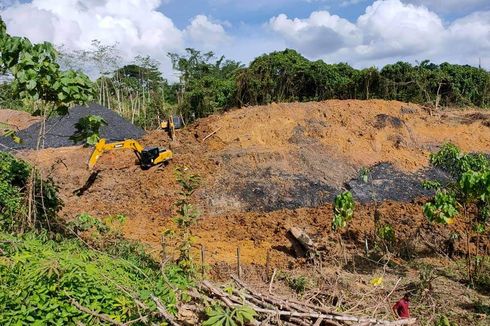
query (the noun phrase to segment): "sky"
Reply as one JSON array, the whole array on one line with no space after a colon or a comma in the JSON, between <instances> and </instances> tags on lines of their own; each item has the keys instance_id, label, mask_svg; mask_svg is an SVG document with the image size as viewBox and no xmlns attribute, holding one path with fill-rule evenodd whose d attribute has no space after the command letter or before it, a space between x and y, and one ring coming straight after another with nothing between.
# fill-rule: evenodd
<instances>
[{"instance_id":1,"label":"sky","mask_svg":"<svg viewBox=\"0 0 490 326\"><path fill-rule=\"evenodd\" d=\"M0 0L0 15L7 25L10 35L26 36L35 42L48 41L72 50L90 48L91 41L96 39L107 45L117 44L123 62L129 62L135 55L148 55L160 62L167 78L173 79L167 52L182 53L188 47L209 51L246 64L263 53L293 48L311 60L321 59L329 63L346 62L357 68L378 67L401 60L415 63L428 59L436 63L446 62L479 66L490 69L490 0L248 0L244 1L232 0Z\"/></svg>"}]
</instances>

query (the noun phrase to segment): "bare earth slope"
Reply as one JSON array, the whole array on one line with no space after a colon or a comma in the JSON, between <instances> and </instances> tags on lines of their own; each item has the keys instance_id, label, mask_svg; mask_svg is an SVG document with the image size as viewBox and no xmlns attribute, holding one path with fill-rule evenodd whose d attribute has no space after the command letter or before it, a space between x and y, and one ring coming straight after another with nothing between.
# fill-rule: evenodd
<instances>
[{"instance_id":1,"label":"bare earth slope","mask_svg":"<svg viewBox=\"0 0 490 326\"><path fill-rule=\"evenodd\" d=\"M36 164L46 177L51 177L59 186L65 205L60 215L69 220L85 212L101 218L109 215L122 214L128 217L122 229L125 236L148 244L153 253L158 253L162 231L170 226L179 189L174 177L174 167L184 165L203 178L194 200L204 214L193 230L199 244L205 246L207 263L213 265L213 275L218 278L233 269L238 246L248 275L255 275L265 268L268 255L270 268L288 269L304 266L304 260L296 259L288 233L290 226L301 227L326 249L326 256L344 261L337 245L338 238L331 232L331 200L343 188L351 189L357 202L354 219L342 236L354 264L343 271L323 270L322 274L331 285L329 292L338 290L337 296L359 291L368 293L344 299L377 304L397 283L398 275L403 275L402 285L418 278L418 274L403 264L393 270L355 260L374 231L374 215L378 214L381 223L390 223L394 227L401 250L415 250L425 258L425 252L433 252L433 244L448 239L449 232L464 230L465 226L460 220L449 228L436 227L428 224L421 211L422 197L430 194L419 185L422 180L435 178L443 180L446 176L428 166L428 155L443 143L452 142L465 151L490 153L490 113L483 111L442 111L431 114L420 106L394 101L349 101L332 100L323 102L277 104L240 109L202 119L178 132L176 141L170 142L164 130L149 132L140 141L146 145L170 146L176 155L170 165L143 171L134 164L136 157L129 151L113 151L102 156L98 163L96 178L89 183L90 174L86 165L91 149L75 147L16 152L20 156ZM439 296L441 301L432 305L441 305L447 297L456 296L462 299L450 306L456 316L470 309L460 306L482 298L481 294L468 290L457 282L444 279L433 284L442 294L450 288L452 294ZM369 280L376 275L385 275L386 283L377 290L371 290ZM358 181L360 168L369 168L368 184ZM420 302L413 309L426 317L430 308ZM456 251L462 251L466 240L463 236L456 242ZM379 308L389 318L390 306L388 301ZM483 325L489 320L484 318L469 324ZM355 305L369 312L374 308L360 304ZM416 264L425 264L432 254Z\"/></svg>"},{"instance_id":2,"label":"bare earth slope","mask_svg":"<svg viewBox=\"0 0 490 326\"><path fill-rule=\"evenodd\" d=\"M149 132L141 141L147 145L171 146L176 156L170 166L143 171L134 164L135 156L129 151L114 151L103 156L98 163L98 175L93 184L87 185L90 173L85 166L91 149L76 147L70 147L18 153L32 161L59 184L65 206L62 213L68 220L85 211L99 217L121 213L129 217L125 229L126 236L157 246L162 231L173 215L173 205L179 193L173 172L176 165L185 165L202 177L203 181L195 200L204 213L196 232L226 261L232 261L228 246L244 245L244 259L263 263L265 253L256 250L270 248L272 243L288 243L284 234L286 224L317 225L314 232L329 232L331 200L347 182L354 186L360 169L386 161L390 164L373 166L371 187L378 201L387 200L400 208L394 212L390 209L388 214L402 216L408 213L418 223L424 222L418 206L407 203L424 194L420 187L414 190L425 175L415 177L427 168L429 153L445 142L453 142L465 151L489 152L490 148L490 113L471 111L451 111L431 115L419 106L393 101L345 101L333 100L324 102L277 104L236 110L203 119L179 132L176 141L170 143L164 131ZM366 211L358 211L358 222L368 229L370 209L366 202ZM409 191L414 191L412 198L394 200L389 195L398 194L402 197ZM400 179L394 184L390 181L396 174ZM261 244L260 238L269 239L270 243ZM204 137L215 131L217 132L203 142ZM362 195L362 189L354 188L358 193ZM393 215L394 224L400 219Z\"/></svg>"}]
</instances>

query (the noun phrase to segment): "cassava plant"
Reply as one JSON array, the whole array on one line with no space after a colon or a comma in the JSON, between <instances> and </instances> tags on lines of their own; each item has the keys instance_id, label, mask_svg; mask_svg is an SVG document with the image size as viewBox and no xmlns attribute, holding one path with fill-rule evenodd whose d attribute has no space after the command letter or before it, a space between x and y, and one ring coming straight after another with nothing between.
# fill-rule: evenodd
<instances>
[{"instance_id":1,"label":"cassava plant","mask_svg":"<svg viewBox=\"0 0 490 326\"><path fill-rule=\"evenodd\" d=\"M199 211L190 201L191 197L200 184L200 178L197 174L192 174L187 167L180 166L176 168L175 175L181 190L179 194L180 196L176 203L176 211L177 215L173 218L176 225L176 235L180 242L178 246L179 254L177 262L184 272L190 275L194 275L194 266L190 252L194 242L191 230L190 229L197 221L200 215ZM167 236L171 235L171 232L166 231Z\"/></svg>"},{"instance_id":2,"label":"cassava plant","mask_svg":"<svg viewBox=\"0 0 490 326\"><path fill-rule=\"evenodd\" d=\"M253 321L256 314L254 310L247 306L242 306L234 308L224 308L219 305L214 305L206 309L206 313L208 317L208 319L202 323L203 326L239 326L248 325L252 321Z\"/></svg>"},{"instance_id":3,"label":"cassava plant","mask_svg":"<svg viewBox=\"0 0 490 326\"><path fill-rule=\"evenodd\" d=\"M335 197L334 202L333 210L332 231L338 231L343 228L346 227L348 222L352 219L354 211L355 205L351 192L345 191Z\"/></svg>"},{"instance_id":4,"label":"cassava plant","mask_svg":"<svg viewBox=\"0 0 490 326\"><path fill-rule=\"evenodd\" d=\"M448 225L453 223L458 215L462 215L466 228L467 273L468 279L471 283L481 261L478 256L479 252L479 242L481 235L487 234L487 228L490 221L489 211L490 207L490 160L481 154L471 154L462 153L454 144L445 144L438 152L431 155L430 160L432 165L442 169L452 176L453 181L443 187L438 187L435 196L423 206L424 214L430 222ZM473 262L470 244L471 238L476 235L477 239L475 255L477 259Z\"/></svg>"},{"instance_id":5,"label":"cassava plant","mask_svg":"<svg viewBox=\"0 0 490 326\"><path fill-rule=\"evenodd\" d=\"M138 325L163 324L166 320L158 313L156 302L163 304L171 315L176 312L177 298L176 289L181 289L189 282L181 274L172 270L176 266L168 266L164 279L158 269L149 264L142 263L148 259L146 255L130 250L113 254L91 249L76 239L61 239L57 241L49 240L50 234L41 232L40 234L28 233L21 235L11 235L0 231L0 325L116 325L131 324ZM127 247L122 242L115 245Z\"/></svg>"},{"instance_id":6,"label":"cassava plant","mask_svg":"<svg viewBox=\"0 0 490 326\"><path fill-rule=\"evenodd\" d=\"M333 209L332 230L337 233L340 245L342 248L345 263L347 263L347 258L345 253L345 249L343 244L341 235L340 230L346 227L348 222L352 219L354 212L355 204L351 192L345 191L335 197L334 202Z\"/></svg>"}]
</instances>

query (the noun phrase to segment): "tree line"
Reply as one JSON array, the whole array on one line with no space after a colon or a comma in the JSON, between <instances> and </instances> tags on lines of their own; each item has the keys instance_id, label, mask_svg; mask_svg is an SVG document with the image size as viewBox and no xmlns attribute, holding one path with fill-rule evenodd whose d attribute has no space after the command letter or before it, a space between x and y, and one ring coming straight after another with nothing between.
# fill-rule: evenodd
<instances>
[{"instance_id":1,"label":"tree line","mask_svg":"<svg viewBox=\"0 0 490 326\"><path fill-rule=\"evenodd\" d=\"M440 107L454 106L490 108L490 72L481 68L447 63L435 64L427 60L414 64L399 62L379 68L356 69L345 63L330 64L321 60L311 61L294 50L288 49L259 56L246 66L236 61L217 56L212 52L203 52L189 48L183 53L168 53L169 57L178 79L174 82L169 82L160 70L160 63L147 56L137 56L127 65L118 65L122 61L115 45L104 45L94 40L90 49L74 51L58 48L58 62L62 68L88 72L95 76L96 101L120 114L132 122L146 129L156 128L162 120L172 114L182 115L187 122L235 107L267 104L272 102L317 101L332 99L373 99L396 100ZM26 108L26 102L19 102L12 88L13 82L0 83L0 103L1 107Z\"/></svg>"},{"instance_id":2,"label":"tree line","mask_svg":"<svg viewBox=\"0 0 490 326\"><path fill-rule=\"evenodd\" d=\"M328 64L321 60L311 61L291 49L260 55L247 66L236 61L217 56L212 52L203 52L188 48L184 54L170 53L169 57L178 77L176 82L170 83L159 70L159 63L148 57L137 57L131 64L103 73L96 81L100 103L113 109L132 121L147 129L157 126L159 121L170 114L180 114L188 121L232 108L266 104L273 102L316 101L331 99L373 99L396 100L440 107L454 106L486 108L490 106L490 73L482 68L447 63L435 64L426 60L414 65L406 62L399 62L387 65L380 69L373 67L357 70L346 63Z\"/></svg>"},{"instance_id":3,"label":"tree line","mask_svg":"<svg viewBox=\"0 0 490 326\"><path fill-rule=\"evenodd\" d=\"M358 70L345 63L328 64L321 60L311 61L305 58L295 51L288 50L262 55L251 62L250 66L238 72L236 78L236 104L245 105L255 105L274 102L307 101L333 99L374 99L397 100L416 103L449 106L467 106L488 107L490 103L490 74L486 70L466 65L459 65L444 63L437 65L426 60L416 65L404 62L386 65L381 70L374 67Z\"/></svg>"}]
</instances>

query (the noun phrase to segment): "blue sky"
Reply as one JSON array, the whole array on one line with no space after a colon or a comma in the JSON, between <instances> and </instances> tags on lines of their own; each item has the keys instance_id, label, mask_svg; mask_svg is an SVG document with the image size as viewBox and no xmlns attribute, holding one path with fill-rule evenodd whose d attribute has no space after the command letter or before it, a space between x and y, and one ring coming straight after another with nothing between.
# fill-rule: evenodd
<instances>
[{"instance_id":1,"label":"blue sky","mask_svg":"<svg viewBox=\"0 0 490 326\"><path fill-rule=\"evenodd\" d=\"M356 1L357 3L349 5L341 5L341 1L316 1L294 0L244 1L222 0L189 0L185 1L169 0L160 5L160 10L172 18L179 27L185 27L188 23L195 15L202 14L208 15L218 20L232 22L236 27L242 23L253 25L261 25L272 17L283 13L293 17L307 17L311 12L319 10L329 10L333 13L345 17L350 20L355 20L364 10L369 1L363 0Z\"/></svg>"},{"instance_id":2,"label":"blue sky","mask_svg":"<svg viewBox=\"0 0 490 326\"><path fill-rule=\"evenodd\" d=\"M347 62L356 67L380 66L399 60L414 62L428 59L438 63L446 61L455 63L477 65L480 61L485 68L490 69L490 0L257 0L240 1L231 0L0 0L0 14L5 21L11 34L26 36L37 42L49 41L69 49L88 49L92 40L97 39L106 44L117 44L123 62L137 55L148 55L160 61L164 70L170 73L167 52L183 52L187 46L207 51L211 50L218 54L247 63L257 56L270 51L294 48L310 59L322 59L328 62Z\"/></svg>"},{"instance_id":3,"label":"blue sky","mask_svg":"<svg viewBox=\"0 0 490 326\"><path fill-rule=\"evenodd\" d=\"M276 16L283 13L290 17L304 18L309 16L312 11L327 10L333 14L338 15L353 22L365 11L366 7L374 2L369 0L288 0L259 0L255 1L221 0L167 0L162 3L159 9L174 20L177 26L183 28L195 15L202 14L210 16L217 20L233 22L235 28L242 23L253 25L261 25L271 17ZM416 0L405 2L415 4L424 5L436 12L446 21L450 21L475 11L490 10L490 1L480 0L463 0L433 1Z\"/></svg>"}]
</instances>

